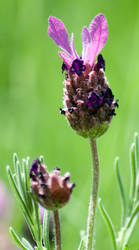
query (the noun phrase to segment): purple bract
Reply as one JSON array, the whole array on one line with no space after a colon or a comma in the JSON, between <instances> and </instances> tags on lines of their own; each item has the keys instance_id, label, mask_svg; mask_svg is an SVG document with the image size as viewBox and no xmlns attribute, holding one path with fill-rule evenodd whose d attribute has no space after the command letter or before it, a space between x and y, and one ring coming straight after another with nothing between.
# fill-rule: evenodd
<instances>
[{"instance_id":1,"label":"purple bract","mask_svg":"<svg viewBox=\"0 0 139 250\"><path fill-rule=\"evenodd\" d=\"M48 31L49 35L54 41L64 52L59 52L59 54L67 68L74 73L75 73L79 76L85 69L84 65L89 65L93 70L95 63L95 61L97 56L103 48L107 40L108 36L107 20L103 14L98 14L92 21L90 24L89 29L88 28L84 26L82 30L82 60L81 60L76 51L74 45L74 37L72 33L71 42L69 40L68 34L64 25L62 21L59 19L55 17L50 16L49 19L49 26ZM80 60L81 64L80 66ZM66 70L65 67L64 70ZM75 64L76 61L76 66Z\"/></svg>"}]
</instances>

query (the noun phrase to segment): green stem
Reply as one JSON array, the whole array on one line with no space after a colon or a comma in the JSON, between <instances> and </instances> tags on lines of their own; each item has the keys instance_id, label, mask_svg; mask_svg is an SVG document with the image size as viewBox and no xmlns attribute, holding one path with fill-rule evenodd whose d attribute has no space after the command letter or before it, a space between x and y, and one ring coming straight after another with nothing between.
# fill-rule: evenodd
<instances>
[{"instance_id":1,"label":"green stem","mask_svg":"<svg viewBox=\"0 0 139 250\"><path fill-rule=\"evenodd\" d=\"M58 210L54 210L53 213L54 213L54 217L55 231L55 250L61 250L61 238L60 225L60 221L59 214Z\"/></svg>"},{"instance_id":2,"label":"green stem","mask_svg":"<svg viewBox=\"0 0 139 250\"><path fill-rule=\"evenodd\" d=\"M99 180L99 162L97 148L96 140L94 139L90 139L91 149L92 156L93 160L93 179L92 192L90 198L89 212L88 217L87 234L86 250L92 250L93 246L93 239L94 235L95 223L96 210L98 198Z\"/></svg>"}]
</instances>

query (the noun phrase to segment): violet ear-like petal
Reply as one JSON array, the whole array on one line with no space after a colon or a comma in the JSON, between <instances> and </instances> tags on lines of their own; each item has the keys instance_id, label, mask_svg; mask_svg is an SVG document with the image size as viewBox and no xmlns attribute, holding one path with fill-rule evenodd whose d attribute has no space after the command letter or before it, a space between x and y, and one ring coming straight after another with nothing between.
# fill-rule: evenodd
<instances>
[{"instance_id":1,"label":"violet ear-like petal","mask_svg":"<svg viewBox=\"0 0 139 250\"><path fill-rule=\"evenodd\" d=\"M79 57L75 49L74 44L74 34L72 32L71 39L71 46L74 57L75 58L77 58L78 60Z\"/></svg>"},{"instance_id":2,"label":"violet ear-like petal","mask_svg":"<svg viewBox=\"0 0 139 250\"><path fill-rule=\"evenodd\" d=\"M69 40L68 34L64 25L62 21L59 19L55 17L50 16L48 22L49 20L49 24L48 33L49 35L55 42L59 47L67 52L72 55L72 51Z\"/></svg>"},{"instance_id":3,"label":"violet ear-like petal","mask_svg":"<svg viewBox=\"0 0 139 250\"><path fill-rule=\"evenodd\" d=\"M83 46L82 54L82 58L84 61L85 57L87 48L91 40L89 31L88 30L86 26L84 26L82 30L82 48Z\"/></svg>"},{"instance_id":4,"label":"violet ear-like petal","mask_svg":"<svg viewBox=\"0 0 139 250\"><path fill-rule=\"evenodd\" d=\"M72 64L72 62L74 58L73 57L68 55L65 53L60 51L59 54L59 55L62 59L64 63L65 63L68 68L70 68Z\"/></svg>"},{"instance_id":5,"label":"violet ear-like petal","mask_svg":"<svg viewBox=\"0 0 139 250\"><path fill-rule=\"evenodd\" d=\"M98 14L93 20L90 25L89 30L92 42L91 43L88 47L87 50L86 58L85 58L89 63L92 66L94 64L96 57L102 49L104 46L107 40L108 36L108 32L107 21L104 15L102 14Z\"/></svg>"}]
</instances>

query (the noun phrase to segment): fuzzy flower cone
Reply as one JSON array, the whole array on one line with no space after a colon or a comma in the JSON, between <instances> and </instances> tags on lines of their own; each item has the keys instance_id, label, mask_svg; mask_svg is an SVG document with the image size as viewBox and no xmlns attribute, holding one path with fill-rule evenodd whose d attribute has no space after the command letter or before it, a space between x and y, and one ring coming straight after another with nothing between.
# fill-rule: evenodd
<instances>
[{"instance_id":1,"label":"fuzzy flower cone","mask_svg":"<svg viewBox=\"0 0 139 250\"><path fill-rule=\"evenodd\" d=\"M69 201L73 188L76 184L70 183L70 175L71 174L67 173L63 176L60 176L60 170L57 166L51 173L48 173L47 168L44 164L41 163L39 159L35 159L32 164L32 168L30 170L30 178L32 179L31 186L32 191L35 196L40 204L44 207L50 210L55 210L62 207Z\"/></svg>"},{"instance_id":2,"label":"fuzzy flower cone","mask_svg":"<svg viewBox=\"0 0 139 250\"><path fill-rule=\"evenodd\" d=\"M102 135L108 128L113 116L116 115L115 108L118 107L118 100L114 101L114 96L110 88L105 75L105 62L101 54L99 54L106 42L108 37L108 32L107 23L106 19L103 14L98 14L92 21L88 30L87 27L83 27L82 34L82 55L83 56L79 57L74 47L74 40L73 33L71 39L71 44L63 22L55 17L49 17L49 27L48 32L50 36L54 41L64 52L58 52L63 61L62 72L66 72L65 76L64 85L64 108L60 109L62 114L64 114L73 129L79 134L84 137L96 138Z\"/></svg>"}]
</instances>

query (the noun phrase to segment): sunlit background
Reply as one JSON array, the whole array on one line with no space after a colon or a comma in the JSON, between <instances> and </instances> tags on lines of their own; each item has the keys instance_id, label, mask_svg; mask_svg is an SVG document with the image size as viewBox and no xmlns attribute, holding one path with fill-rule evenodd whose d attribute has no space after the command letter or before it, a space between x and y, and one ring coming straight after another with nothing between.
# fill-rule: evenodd
<instances>
[{"instance_id":1,"label":"sunlit background","mask_svg":"<svg viewBox=\"0 0 139 250\"><path fill-rule=\"evenodd\" d=\"M100 195L117 229L120 227L120 201L119 192L114 172L114 159L117 154L120 158L120 167L128 195L129 187L129 147L133 139L134 130L139 132L139 22L139 1L135 0L105 0L58 0L8 0L0 2L0 103L0 176L1 186L5 185L5 201L8 207L8 212L5 208L0 218L0 229L6 239L11 239L8 235L8 225L11 224L23 236L24 220L8 183L5 166L12 165L12 155L16 151L19 158L30 156L31 161L39 155L44 155L46 163L50 170L57 166L61 168L63 173L67 171L71 172L71 178L76 184L71 201L61 211L63 250L77 249L80 238L80 229L86 229L86 225L91 182L90 173L91 166L90 151L88 140L81 138L70 128L65 119L59 112L59 108L63 106L62 102L63 92L63 76L61 72L62 61L58 56L58 49L47 33L49 15L55 16L63 20L70 34L74 31L75 39L75 46L81 55L81 30L84 25L88 26L94 16L103 12L108 21L109 29L109 36L108 41L102 53L106 61L106 76L115 95L119 100L120 107L117 111L117 116L113 118L110 128L107 133L98 140L101 168L101 176ZM98 211L96 226L96 250L112 250L112 243L109 237L109 233L101 216ZM139 250L139 222L130 240L129 245L131 250ZM13 247L3 246L0 250L7 250Z\"/></svg>"}]
</instances>

